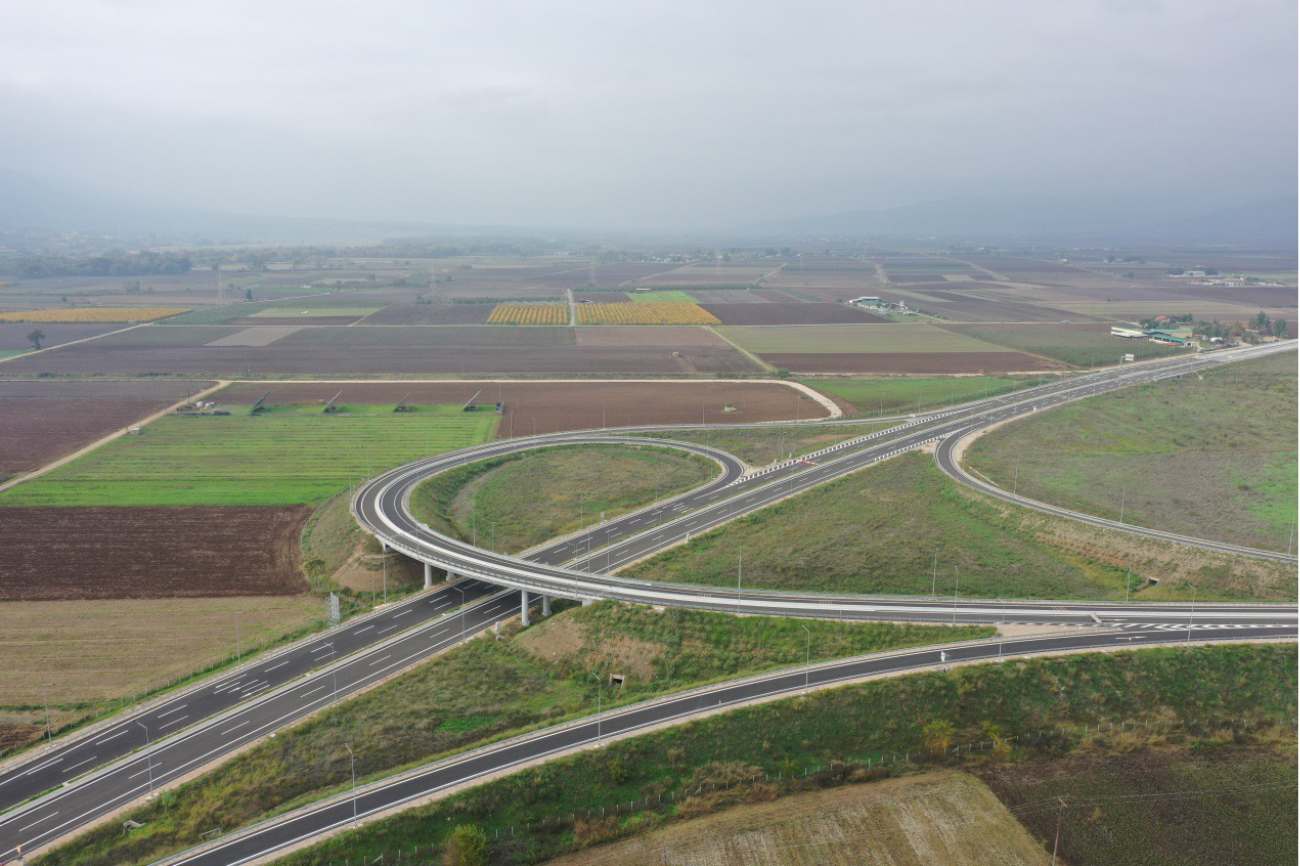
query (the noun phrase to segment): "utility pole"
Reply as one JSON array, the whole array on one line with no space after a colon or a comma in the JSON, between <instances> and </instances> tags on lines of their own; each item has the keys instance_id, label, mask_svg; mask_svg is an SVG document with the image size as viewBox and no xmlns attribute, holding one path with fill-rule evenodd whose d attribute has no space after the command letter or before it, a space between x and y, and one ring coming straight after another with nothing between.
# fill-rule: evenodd
<instances>
[{"instance_id":1,"label":"utility pole","mask_svg":"<svg viewBox=\"0 0 1300 866\"><path fill-rule=\"evenodd\" d=\"M1124 519L1126 499L1126 486L1122 490L1120 516L1119 520L1120 524L1124 524Z\"/></svg>"},{"instance_id":2,"label":"utility pole","mask_svg":"<svg viewBox=\"0 0 1300 866\"><path fill-rule=\"evenodd\" d=\"M932 573L932 598L937 598L937 557L939 550L939 546L936 544L934 555Z\"/></svg>"}]
</instances>

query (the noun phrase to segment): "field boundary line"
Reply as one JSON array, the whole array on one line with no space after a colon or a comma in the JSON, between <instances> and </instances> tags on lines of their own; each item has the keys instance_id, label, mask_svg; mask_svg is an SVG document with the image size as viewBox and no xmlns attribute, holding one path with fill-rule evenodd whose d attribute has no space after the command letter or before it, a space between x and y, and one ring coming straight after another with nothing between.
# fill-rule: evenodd
<instances>
[{"instance_id":1,"label":"field boundary line","mask_svg":"<svg viewBox=\"0 0 1300 866\"><path fill-rule=\"evenodd\" d=\"M20 484L44 475L105 445L125 435L130 427L118 429L72 453L59 458L43 466L0 484L0 493ZM208 396L229 384L229 380L217 380L216 384L185 399L172 404L129 426L134 427L143 427L173 412L178 408L191 402L196 399Z\"/></svg>"},{"instance_id":2,"label":"field boundary line","mask_svg":"<svg viewBox=\"0 0 1300 866\"><path fill-rule=\"evenodd\" d=\"M154 324L151 322L142 322L116 330L93 336L51 346L45 348L1 358L0 363L28 357L73 345L100 339L105 337ZM30 323L39 327L39 323Z\"/></svg>"},{"instance_id":3,"label":"field boundary line","mask_svg":"<svg viewBox=\"0 0 1300 866\"><path fill-rule=\"evenodd\" d=\"M717 332L717 326L709 325L708 330L723 340L734 349L758 365L767 372L771 373L775 373L777 368L770 364L764 361L758 356L721 333Z\"/></svg>"}]
</instances>

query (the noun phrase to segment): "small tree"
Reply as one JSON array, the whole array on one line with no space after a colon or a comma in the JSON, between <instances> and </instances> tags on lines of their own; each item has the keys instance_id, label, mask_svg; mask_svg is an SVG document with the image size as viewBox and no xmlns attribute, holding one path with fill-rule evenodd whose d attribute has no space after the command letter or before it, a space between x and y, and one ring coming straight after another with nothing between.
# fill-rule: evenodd
<instances>
[{"instance_id":1,"label":"small tree","mask_svg":"<svg viewBox=\"0 0 1300 866\"><path fill-rule=\"evenodd\" d=\"M926 746L936 752L946 752L952 745L956 732L954 726L946 720L933 720L925 726L923 733Z\"/></svg>"},{"instance_id":2,"label":"small tree","mask_svg":"<svg viewBox=\"0 0 1300 866\"><path fill-rule=\"evenodd\" d=\"M253 301L253 293L251 288L246 289L245 296L245 300L250 302Z\"/></svg>"},{"instance_id":3,"label":"small tree","mask_svg":"<svg viewBox=\"0 0 1300 866\"><path fill-rule=\"evenodd\" d=\"M27 339L32 345L35 350L41 350L41 342L47 337L41 329L34 329L27 334Z\"/></svg>"},{"instance_id":4,"label":"small tree","mask_svg":"<svg viewBox=\"0 0 1300 866\"><path fill-rule=\"evenodd\" d=\"M444 863L448 866L488 866L488 841L485 832L476 825L457 825L446 841Z\"/></svg>"}]
</instances>

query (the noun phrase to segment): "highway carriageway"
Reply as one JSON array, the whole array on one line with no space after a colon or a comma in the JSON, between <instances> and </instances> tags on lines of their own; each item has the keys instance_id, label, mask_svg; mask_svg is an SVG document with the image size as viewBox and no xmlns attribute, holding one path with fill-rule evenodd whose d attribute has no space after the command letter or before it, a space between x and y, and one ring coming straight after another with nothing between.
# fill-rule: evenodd
<instances>
[{"instance_id":1,"label":"highway carriageway","mask_svg":"<svg viewBox=\"0 0 1300 866\"><path fill-rule=\"evenodd\" d=\"M958 663L991 662L995 659L1095 649L1159 645L1187 641L1187 633L1161 630L1117 634L1088 630L1081 633L903 650L783 671L649 701L516 738L438 762L292 812L159 862L178 866L234 866L270 856L285 849L346 828L363 819L401 807L459 785L532 762L579 749L597 747L611 738L624 736L659 725L681 723L698 716L746 703L794 695L804 691L868 677ZM1194 641L1241 640L1243 633L1229 629L1205 629L1194 632ZM1295 639L1295 626L1252 629L1251 639Z\"/></svg>"},{"instance_id":2,"label":"highway carriageway","mask_svg":"<svg viewBox=\"0 0 1300 866\"><path fill-rule=\"evenodd\" d=\"M430 620L457 589L448 588L432 596L413 599L244 669L183 693L134 716L31 758L0 776L0 801L9 807L86 774L145 745L145 741L180 732L321 666L331 658L323 643L332 640L339 655L376 652L372 646L394 628L391 622L406 616L400 627L408 630ZM596 567L604 560L610 570L751 510L829 479L834 464L812 467L800 462L745 480L742 465L730 455L704 446L631 438L637 444L684 448L714 459L724 468L721 475L698 489L530 551L527 558L537 564L559 564L583 555L577 567ZM748 592L734 597L714 589L665 585L656 587L695 594L677 601L687 606L726 611L750 609L755 601L764 613L961 622L1105 623L1128 628L1174 627L1190 620L1193 614L1183 605L1111 605L1014 601L1005 602L817 596ZM96 816L95 809L76 809L72 823L49 813L46 821L60 831L16 820L20 815L33 815L65 790L38 800L0 820L0 851L13 831L30 844L38 832L47 842ZM1201 604L1193 615L1198 624L1221 623L1239 627L1295 620L1294 607ZM595 433L577 433L493 443L417 464L444 468L514 450L587 441ZM933 425L965 413L952 410L829 448L828 452L885 439L910 430L909 439L933 433ZM1088 377L1080 378L981 402L985 407L1069 392ZM266 732L264 727L256 734L234 738L227 747L204 752L209 761ZM896 452L877 446L865 454L849 455L868 464ZM281 715L280 726L303 716L318 705L305 700L299 712ZM143 792L140 784L111 798L118 806ZM511 594L498 619L519 611L520 598ZM351 682L340 679L340 696L375 678ZM422 654L406 653L406 665L438 650L430 647ZM99 772L77 784L88 789L99 784ZM461 582L478 593L490 592L488 585ZM598 441L618 441L617 431L608 431ZM1142 375L1145 368L1127 368L1126 378ZM589 553L596 538L606 548ZM728 499L710 514L708 504ZM371 664L367 654L357 661ZM198 769L191 761L185 772Z\"/></svg>"},{"instance_id":3,"label":"highway carriageway","mask_svg":"<svg viewBox=\"0 0 1300 866\"><path fill-rule=\"evenodd\" d=\"M918 421L827 448L814 464L802 463L687 494L651 515L631 514L600 524L567 541L580 557L573 568L559 568L539 559L531 562L487 551L431 531L409 513L409 494L416 485L437 472L488 456L545 445L585 442L626 442L699 451L703 446L622 436L614 434L572 433L519 441L509 441L446 455L393 470L360 487L352 504L359 521L388 545L412 557L455 572L540 594L582 599L613 598L626 601L745 613L856 618L986 622L1004 617L1002 602L891 598L764 592L637 581L608 574L616 568L786 497L905 451L965 430L978 423L991 424L1064 402L1135 384L1181 375L1241 357L1265 353L1261 350L1203 355L1097 373L995 399L975 413ZM1190 616L1201 622L1294 623L1295 605L1201 603L1192 608L1184 604L1121 604L1015 601L1005 604L1007 621L1064 624L1104 624L1108 622L1185 622Z\"/></svg>"},{"instance_id":4,"label":"highway carriageway","mask_svg":"<svg viewBox=\"0 0 1300 866\"><path fill-rule=\"evenodd\" d=\"M455 586L424 596L405 606L413 617L418 608L458 609L438 615L426 626L330 665L330 642L341 648L346 633L378 631L385 620L371 618L364 623L349 624L302 648L309 658L295 658L292 664L313 664L313 672L274 691L262 684L275 672L266 669L286 662L270 659L178 699L139 718L127 719L79 743L44 753L6 774L7 788L31 787L30 778L46 779L68 766L74 776L100 766L97 771L0 817L0 860L12 860L20 843L27 854L231 753L346 696L401 671L501 621L519 615L520 593L466 580L459 585L468 600L463 609ZM140 734L137 755L122 749L132 727ZM152 745L146 748L141 722L149 726Z\"/></svg>"},{"instance_id":5,"label":"highway carriageway","mask_svg":"<svg viewBox=\"0 0 1300 866\"><path fill-rule=\"evenodd\" d=\"M520 593L469 578L391 605L266 657L248 661L230 673L213 677L136 712L55 741L52 748L36 749L0 773L0 852L19 844L45 844L149 791L147 763L142 777L134 769L127 772L131 784L124 783L120 773L103 770L142 750L154 752L154 784L189 773L278 728L302 718L333 700L347 695L450 646L461 634L440 631L435 622L452 610L499 593L504 600L491 607L471 608L463 628L469 634L520 613ZM740 478L744 465L723 452L697 449L722 464L723 472L698 489L708 492ZM523 555L556 565L572 559L572 542L561 539L542 544ZM647 515L672 508L673 498L639 511ZM57 811L44 823L26 817ZM213 719L219 720L217 737L211 731ZM184 750L173 749L173 741L186 743ZM73 790L78 791L75 807L69 800ZM173 771L162 770L170 759Z\"/></svg>"}]
</instances>

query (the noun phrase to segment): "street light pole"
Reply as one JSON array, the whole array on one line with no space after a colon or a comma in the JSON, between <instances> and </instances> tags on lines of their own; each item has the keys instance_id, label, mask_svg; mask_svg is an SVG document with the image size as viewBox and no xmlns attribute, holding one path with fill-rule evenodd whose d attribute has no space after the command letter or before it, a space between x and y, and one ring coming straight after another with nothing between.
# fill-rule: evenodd
<instances>
[{"instance_id":1,"label":"street light pole","mask_svg":"<svg viewBox=\"0 0 1300 866\"><path fill-rule=\"evenodd\" d=\"M466 608L466 596L463 588L458 585L451 587L460 593L462 603L460 610L460 616L462 628L461 639L463 642L466 631L466 622L465 618Z\"/></svg>"},{"instance_id":2,"label":"street light pole","mask_svg":"<svg viewBox=\"0 0 1300 866\"><path fill-rule=\"evenodd\" d=\"M810 658L811 636L810 631L806 625L800 624L806 633L806 654L805 677L805 682L804 693L806 694L809 689L810 667Z\"/></svg>"},{"instance_id":3,"label":"street light pole","mask_svg":"<svg viewBox=\"0 0 1300 866\"><path fill-rule=\"evenodd\" d=\"M932 573L932 598L937 598L937 557L939 550L939 546L936 544L934 555Z\"/></svg>"},{"instance_id":4,"label":"street light pole","mask_svg":"<svg viewBox=\"0 0 1300 866\"><path fill-rule=\"evenodd\" d=\"M334 665L337 658L336 650L333 641L327 643L331 653L331 669L333 686L334 704L338 702L337 668Z\"/></svg>"},{"instance_id":5,"label":"street light pole","mask_svg":"<svg viewBox=\"0 0 1300 866\"><path fill-rule=\"evenodd\" d=\"M360 826L359 825L357 798L357 784L355 766L355 756L352 749L349 744L344 743L345 748L349 751L351 765L352 785L354 813L354 827Z\"/></svg>"},{"instance_id":6,"label":"street light pole","mask_svg":"<svg viewBox=\"0 0 1300 866\"><path fill-rule=\"evenodd\" d=\"M47 683L42 685L43 690L47 735L47 748L52 748L52 728L48 697L48 689L51 684Z\"/></svg>"},{"instance_id":7,"label":"street light pole","mask_svg":"<svg viewBox=\"0 0 1300 866\"><path fill-rule=\"evenodd\" d=\"M956 578L953 603L953 616L952 621L955 626L956 622L957 604L959 594L960 574L959 567L955 566Z\"/></svg>"},{"instance_id":8,"label":"street light pole","mask_svg":"<svg viewBox=\"0 0 1300 866\"><path fill-rule=\"evenodd\" d=\"M237 642L237 668L242 666L242 644L239 619L240 614L235 614L235 626Z\"/></svg>"},{"instance_id":9,"label":"street light pole","mask_svg":"<svg viewBox=\"0 0 1300 866\"><path fill-rule=\"evenodd\" d=\"M738 564L737 593L737 614L740 614L743 568L743 543L739 543Z\"/></svg>"},{"instance_id":10,"label":"street light pole","mask_svg":"<svg viewBox=\"0 0 1300 866\"><path fill-rule=\"evenodd\" d=\"M1192 588L1192 600L1191 611L1189 617L1189 621L1187 639L1187 643L1190 644L1193 626L1195 612L1196 594L1197 587L1189 581L1185 581L1186 584Z\"/></svg>"},{"instance_id":11,"label":"street light pole","mask_svg":"<svg viewBox=\"0 0 1300 866\"><path fill-rule=\"evenodd\" d=\"M148 770L149 790L149 797L152 798L154 794L154 781L152 771L152 756L149 750L151 745L151 739L148 727L140 720L135 723L140 726L145 730L146 736L146 757Z\"/></svg>"},{"instance_id":12,"label":"street light pole","mask_svg":"<svg viewBox=\"0 0 1300 866\"><path fill-rule=\"evenodd\" d=\"M602 694L602 684L600 678L593 672L589 671L589 674L596 680L598 687L597 697L598 699L597 725L597 736L598 746L602 745L602 722L601 718Z\"/></svg>"}]
</instances>

